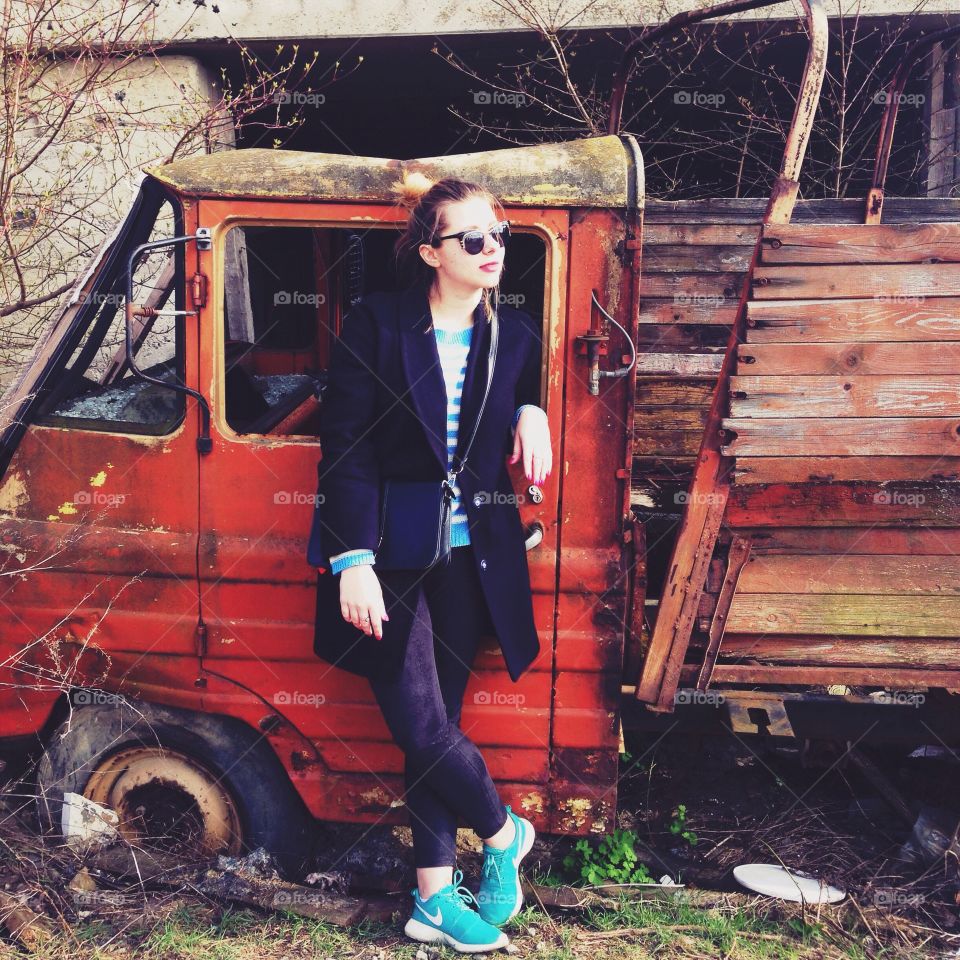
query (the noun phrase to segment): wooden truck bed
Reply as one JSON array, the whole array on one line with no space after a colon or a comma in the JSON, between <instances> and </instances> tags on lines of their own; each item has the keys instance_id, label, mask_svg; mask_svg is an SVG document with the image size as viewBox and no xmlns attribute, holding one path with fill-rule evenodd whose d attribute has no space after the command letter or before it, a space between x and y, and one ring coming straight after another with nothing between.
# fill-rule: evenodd
<instances>
[{"instance_id":1,"label":"wooden truck bed","mask_svg":"<svg viewBox=\"0 0 960 960\"><path fill-rule=\"evenodd\" d=\"M789 225L769 224L749 295L746 334L730 384L722 452L733 459L733 483L679 685L716 683L827 684L960 688L960 261L960 250L960 200L887 198L882 225L863 226L863 201L799 201ZM646 524L650 577L646 596L656 601L687 492L716 377L763 214L764 199L646 203L632 484L632 508Z\"/></svg>"}]
</instances>

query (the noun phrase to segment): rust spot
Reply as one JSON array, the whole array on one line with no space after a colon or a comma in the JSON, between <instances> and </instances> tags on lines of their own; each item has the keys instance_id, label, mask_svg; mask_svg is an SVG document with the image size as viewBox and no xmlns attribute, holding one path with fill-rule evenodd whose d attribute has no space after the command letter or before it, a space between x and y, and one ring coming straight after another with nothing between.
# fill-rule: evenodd
<instances>
[{"instance_id":1,"label":"rust spot","mask_svg":"<svg viewBox=\"0 0 960 960\"><path fill-rule=\"evenodd\" d=\"M359 799L362 808L382 810L386 807L391 807L394 803L394 797L381 787L374 787L360 794Z\"/></svg>"},{"instance_id":2,"label":"rust spot","mask_svg":"<svg viewBox=\"0 0 960 960\"><path fill-rule=\"evenodd\" d=\"M591 800L587 798L568 798L560 803L561 811L565 811L565 820L569 820L577 829L582 828L586 822L588 817L592 812L593 805Z\"/></svg>"},{"instance_id":3,"label":"rust spot","mask_svg":"<svg viewBox=\"0 0 960 960\"><path fill-rule=\"evenodd\" d=\"M543 795L535 791L524 794L520 801L520 808L526 812L533 812L542 814L544 810L544 799Z\"/></svg>"},{"instance_id":4,"label":"rust spot","mask_svg":"<svg viewBox=\"0 0 960 960\"><path fill-rule=\"evenodd\" d=\"M9 472L0 488L0 512L16 516L21 508L27 505L30 499L24 480L17 471Z\"/></svg>"}]
</instances>

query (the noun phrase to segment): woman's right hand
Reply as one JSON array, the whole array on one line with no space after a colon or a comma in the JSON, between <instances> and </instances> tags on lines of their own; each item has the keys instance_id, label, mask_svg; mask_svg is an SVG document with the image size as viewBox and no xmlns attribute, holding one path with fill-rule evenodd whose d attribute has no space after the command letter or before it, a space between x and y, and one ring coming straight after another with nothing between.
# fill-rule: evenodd
<instances>
[{"instance_id":1,"label":"woman's right hand","mask_svg":"<svg viewBox=\"0 0 960 960\"><path fill-rule=\"evenodd\" d=\"M382 639L382 620L389 620L385 610L380 582L371 564L359 564L343 569L340 574L340 598L341 612L344 619L365 632L368 636L372 634L378 640Z\"/></svg>"}]
</instances>

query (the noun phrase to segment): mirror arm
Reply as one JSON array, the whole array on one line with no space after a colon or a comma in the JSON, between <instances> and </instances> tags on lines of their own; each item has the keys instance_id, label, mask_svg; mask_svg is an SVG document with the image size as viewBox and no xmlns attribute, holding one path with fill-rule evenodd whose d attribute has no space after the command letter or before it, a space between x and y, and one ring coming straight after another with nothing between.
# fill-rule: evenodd
<instances>
[{"instance_id":1,"label":"mirror arm","mask_svg":"<svg viewBox=\"0 0 960 960\"><path fill-rule=\"evenodd\" d=\"M127 261L125 311L125 340L127 365L132 375L142 380L194 397L198 402L201 413L201 429L197 441L198 452L204 455L212 451L212 441L210 435L210 411L208 402L203 395L184 384L167 382L146 374L137 366L134 355L133 317L138 316L161 315L194 315L197 311L156 311L133 302L133 277L134 263L143 252L195 240L199 250L209 250L211 244L209 228L199 228L197 233L138 245L130 253Z\"/></svg>"}]
</instances>

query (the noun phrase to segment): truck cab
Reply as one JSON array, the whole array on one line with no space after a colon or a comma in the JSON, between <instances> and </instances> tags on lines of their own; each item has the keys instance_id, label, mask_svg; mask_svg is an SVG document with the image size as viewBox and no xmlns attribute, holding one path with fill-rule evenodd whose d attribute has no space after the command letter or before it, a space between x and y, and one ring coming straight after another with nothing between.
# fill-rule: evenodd
<instances>
[{"instance_id":1,"label":"truck cab","mask_svg":"<svg viewBox=\"0 0 960 960\"><path fill-rule=\"evenodd\" d=\"M464 700L463 728L479 742L506 797L546 832L601 833L614 826L623 654L632 579L630 503L633 343L644 190L641 152L630 136L606 136L568 143L409 161L255 149L191 157L144 173L129 213L90 263L5 398L0 491L0 535L8 573L2 646L5 679L0 705L5 742L41 745L81 718L90 736L58 738L59 751L47 751L39 773L49 823L58 823L65 777L85 796L123 812L148 788L173 793L155 807L188 811L211 848L238 849L257 833L257 815L228 773L253 737L265 778L287 786L281 802L303 819L394 822L402 818L402 754L393 743L365 680L318 660L312 649L317 571L305 561L321 448L318 431L328 359L346 311L367 291L397 289L391 250L404 214L391 189L403 168L486 183L503 201L513 232L500 297L530 314L542 333L541 398L562 468L535 490L514 466L542 653L518 684L511 683L494 637L480 654ZM152 743L136 710L159 710L153 729L169 730L169 743Z\"/></svg>"}]
</instances>

